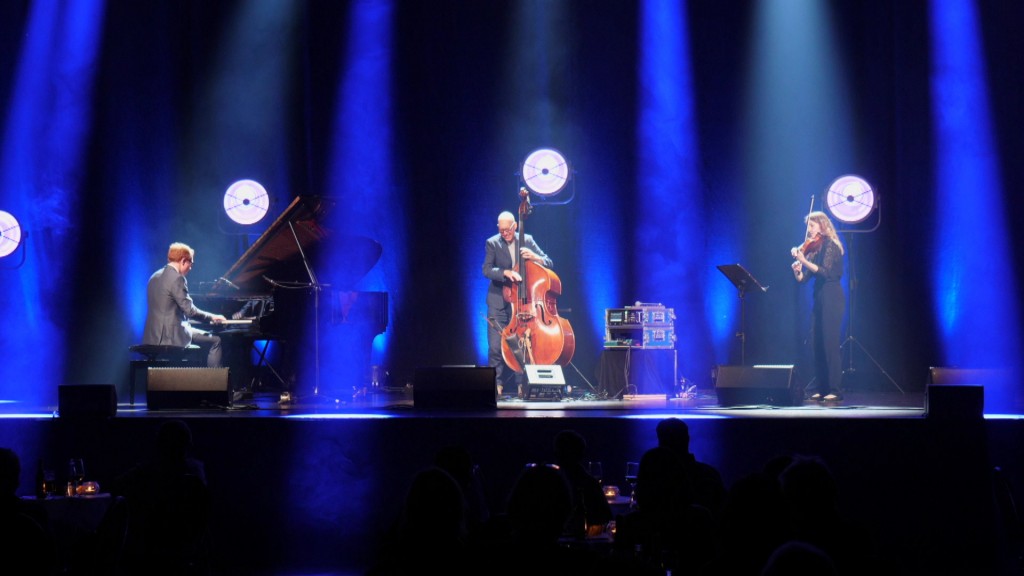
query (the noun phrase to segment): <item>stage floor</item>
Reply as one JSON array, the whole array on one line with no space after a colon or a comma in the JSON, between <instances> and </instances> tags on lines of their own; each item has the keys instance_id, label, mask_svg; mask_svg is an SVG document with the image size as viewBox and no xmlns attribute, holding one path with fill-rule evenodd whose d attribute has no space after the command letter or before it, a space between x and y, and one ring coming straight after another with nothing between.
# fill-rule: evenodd
<instances>
[{"instance_id":1,"label":"stage floor","mask_svg":"<svg viewBox=\"0 0 1024 576\"><path fill-rule=\"evenodd\" d=\"M389 415L395 417L429 414L511 417L529 415L588 417L619 417L627 415L668 414L691 417L747 418L919 418L926 415L924 394L917 392L848 392L840 402L821 402L806 400L798 405L754 404L721 405L714 390L697 390L682 397L669 397L663 394L624 395L621 399L607 399L592 395L524 400L510 397L499 398L493 409L422 409L416 407L411 389L363 392L343 396L327 393L284 399L278 391L260 391L248 394L238 401L177 409L150 409L143 396L133 404L118 402L116 413L118 417L133 418L174 415L193 417L263 418L286 417L348 417ZM60 405L30 406L20 402L0 400L0 416L24 416L35 417L60 416Z\"/></svg>"}]
</instances>

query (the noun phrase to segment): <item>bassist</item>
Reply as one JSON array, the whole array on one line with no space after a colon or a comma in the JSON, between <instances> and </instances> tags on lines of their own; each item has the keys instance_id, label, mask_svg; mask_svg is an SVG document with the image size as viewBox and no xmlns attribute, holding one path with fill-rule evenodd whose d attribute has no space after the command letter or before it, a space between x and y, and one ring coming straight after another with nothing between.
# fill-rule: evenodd
<instances>
[{"instance_id":1,"label":"bassist","mask_svg":"<svg viewBox=\"0 0 1024 576\"><path fill-rule=\"evenodd\" d=\"M520 239L516 233L518 227L515 217L511 212L505 211L498 215L498 234L487 239L485 246L485 259L482 267L483 275L490 280L486 298L489 342L488 365L496 367L498 396L516 394L520 399L523 395L523 374L516 372L504 362L501 345L502 331L510 322L513 307L507 295L509 285L514 288L522 279L518 266L519 255L524 260L532 260L548 269L552 267L552 261L529 234L523 234Z\"/></svg>"}]
</instances>

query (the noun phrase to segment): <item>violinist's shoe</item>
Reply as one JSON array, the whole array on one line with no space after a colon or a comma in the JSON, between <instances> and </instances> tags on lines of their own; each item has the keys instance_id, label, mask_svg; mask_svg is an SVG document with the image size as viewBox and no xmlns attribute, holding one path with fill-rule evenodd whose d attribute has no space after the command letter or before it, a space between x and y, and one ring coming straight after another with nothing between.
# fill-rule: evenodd
<instances>
[{"instance_id":1,"label":"violinist's shoe","mask_svg":"<svg viewBox=\"0 0 1024 576\"><path fill-rule=\"evenodd\" d=\"M822 400L822 396L820 393L816 393L811 396L810 395L810 400L817 401L818 401Z\"/></svg>"},{"instance_id":2,"label":"violinist's shoe","mask_svg":"<svg viewBox=\"0 0 1024 576\"><path fill-rule=\"evenodd\" d=\"M829 394L825 396L824 395L823 400L827 402L835 402L843 400L841 395L831 394Z\"/></svg>"}]
</instances>

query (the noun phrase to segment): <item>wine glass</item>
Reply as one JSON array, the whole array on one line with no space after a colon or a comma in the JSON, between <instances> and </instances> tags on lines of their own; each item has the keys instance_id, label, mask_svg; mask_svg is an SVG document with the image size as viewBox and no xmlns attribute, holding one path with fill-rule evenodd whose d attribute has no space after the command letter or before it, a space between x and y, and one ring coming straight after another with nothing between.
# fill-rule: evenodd
<instances>
[{"instance_id":1,"label":"wine glass","mask_svg":"<svg viewBox=\"0 0 1024 576\"><path fill-rule=\"evenodd\" d=\"M57 495L56 473L52 470L44 470L43 478L42 493L44 497L51 497Z\"/></svg>"},{"instance_id":2,"label":"wine glass","mask_svg":"<svg viewBox=\"0 0 1024 576\"><path fill-rule=\"evenodd\" d=\"M630 507L635 507L636 504L635 493L639 468L639 462L627 462L626 465L625 479L630 487Z\"/></svg>"},{"instance_id":3,"label":"wine glass","mask_svg":"<svg viewBox=\"0 0 1024 576\"><path fill-rule=\"evenodd\" d=\"M602 462L598 461L591 461L587 463L587 470L589 474L597 480L599 484L603 484L603 469Z\"/></svg>"},{"instance_id":4,"label":"wine glass","mask_svg":"<svg viewBox=\"0 0 1024 576\"><path fill-rule=\"evenodd\" d=\"M77 493L77 488L83 483L85 476L84 461L80 458L73 458L69 460L69 478Z\"/></svg>"}]
</instances>

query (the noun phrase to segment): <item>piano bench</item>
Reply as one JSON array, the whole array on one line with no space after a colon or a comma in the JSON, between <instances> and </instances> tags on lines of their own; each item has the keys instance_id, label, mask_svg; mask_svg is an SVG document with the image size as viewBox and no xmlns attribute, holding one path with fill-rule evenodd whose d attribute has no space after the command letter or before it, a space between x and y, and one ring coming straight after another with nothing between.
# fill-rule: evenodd
<instances>
[{"instance_id":1,"label":"piano bench","mask_svg":"<svg viewBox=\"0 0 1024 576\"><path fill-rule=\"evenodd\" d=\"M202 354L202 350L198 345L192 344L185 347L175 346L137 344L129 346L129 351L143 357L143 359L134 359L130 361L129 391L129 404L134 407L136 384L138 380L138 372L153 367L167 366L173 363L181 363L186 365L205 366L206 362Z\"/></svg>"}]
</instances>

